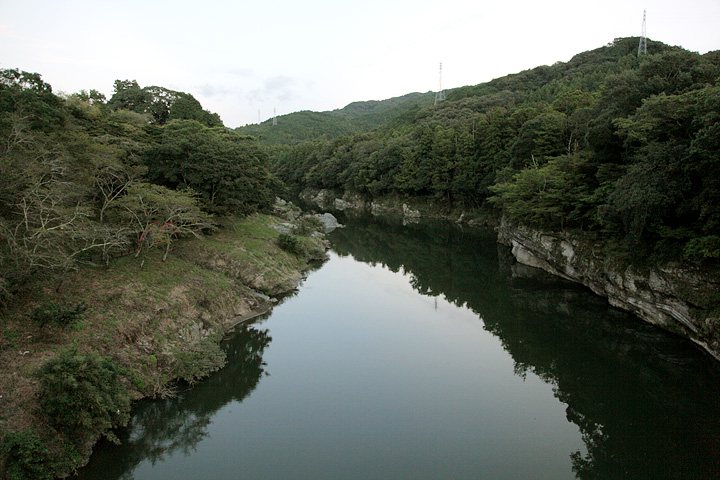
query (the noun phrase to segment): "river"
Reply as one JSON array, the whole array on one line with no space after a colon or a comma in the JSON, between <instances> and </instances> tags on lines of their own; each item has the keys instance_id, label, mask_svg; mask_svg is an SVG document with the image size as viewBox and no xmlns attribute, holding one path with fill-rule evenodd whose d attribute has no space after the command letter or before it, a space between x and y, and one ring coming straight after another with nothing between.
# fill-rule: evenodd
<instances>
[{"instance_id":1,"label":"river","mask_svg":"<svg viewBox=\"0 0 720 480\"><path fill-rule=\"evenodd\" d=\"M81 479L203 479L521 479L718 478L720 474L720 369L717 362L684 340L608 306L607 302L582 288L514 263L506 248L495 243L492 232L441 225L403 225L400 221L357 219L331 234L330 260L308 275L297 293L285 299L269 315L239 329L226 340L228 366L191 389L182 389L175 398L143 401L136 407L129 427L120 431L121 446L101 442L87 467L78 472Z\"/></svg>"}]
</instances>

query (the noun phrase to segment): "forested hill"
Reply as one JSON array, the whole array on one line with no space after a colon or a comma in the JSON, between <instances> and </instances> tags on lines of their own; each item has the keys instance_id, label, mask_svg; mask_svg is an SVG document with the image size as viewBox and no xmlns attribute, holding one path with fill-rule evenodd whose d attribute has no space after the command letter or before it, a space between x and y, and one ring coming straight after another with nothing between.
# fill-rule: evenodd
<instances>
[{"instance_id":1,"label":"forested hill","mask_svg":"<svg viewBox=\"0 0 720 480\"><path fill-rule=\"evenodd\" d=\"M29 279L48 271L74 269L80 264L102 261L137 250L139 240L152 234L156 243L167 244L175 237L197 234L212 228L215 216L226 214L248 214L272 204L277 184L268 169L268 156L255 140L235 134L224 127L218 115L205 110L192 95L155 86L141 88L135 81L119 80L115 82L115 92L109 100L94 90L58 97L39 74L3 68L0 78L0 306Z\"/></svg>"},{"instance_id":2,"label":"forested hill","mask_svg":"<svg viewBox=\"0 0 720 480\"><path fill-rule=\"evenodd\" d=\"M371 132L302 144L275 152L275 173L288 185L298 191L309 188L355 193L371 198L389 195L428 198L448 206L463 208L491 206L514 221L550 230L575 230L594 235L625 251L698 262L718 261L720 254L720 51L702 55L648 40L648 53L638 57L638 38L623 38L602 47L576 55L569 62L539 67L478 85L449 90L446 102L407 110Z\"/></svg>"},{"instance_id":3,"label":"forested hill","mask_svg":"<svg viewBox=\"0 0 720 480\"><path fill-rule=\"evenodd\" d=\"M341 109L324 112L300 111L277 117L277 125L273 125L272 119L261 123L235 128L237 133L256 137L260 143L270 146L293 145L312 140L330 140L343 135L354 135L372 130L408 112L432 105L435 94L430 92L427 93L413 93L384 100L354 102Z\"/></svg>"}]
</instances>

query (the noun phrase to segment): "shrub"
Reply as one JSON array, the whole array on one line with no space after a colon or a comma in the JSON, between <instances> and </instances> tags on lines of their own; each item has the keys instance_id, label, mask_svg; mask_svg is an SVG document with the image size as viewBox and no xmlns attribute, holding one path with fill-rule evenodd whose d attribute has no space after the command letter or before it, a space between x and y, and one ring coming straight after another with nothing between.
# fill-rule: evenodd
<instances>
[{"instance_id":1,"label":"shrub","mask_svg":"<svg viewBox=\"0 0 720 480\"><path fill-rule=\"evenodd\" d=\"M203 339L203 340L190 346L188 349L174 352L175 361L173 367L173 372L175 376L184 380L189 384L193 384L198 380L221 368L225 365L226 358L226 354L218 344L210 339Z\"/></svg>"},{"instance_id":2,"label":"shrub","mask_svg":"<svg viewBox=\"0 0 720 480\"><path fill-rule=\"evenodd\" d=\"M78 465L82 458L72 446L67 446L61 456L52 452L53 442L46 439L41 439L35 431L30 429L16 432L0 432L0 478L16 480L38 480L55 478L58 472L70 470Z\"/></svg>"},{"instance_id":3,"label":"shrub","mask_svg":"<svg viewBox=\"0 0 720 480\"><path fill-rule=\"evenodd\" d=\"M317 216L311 215L307 215L302 217L297 221L292 230L293 234L298 235L306 236L314 232L324 232L325 227L321 220Z\"/></svg>"},{"instance_id":4,"label":"shrub","mask_svg":"<svg viewBox=\"0 0 720 480\"><path fill-rule=\"evenodd\" d=\"M285 233L280 233L278 240L278 244L280 248L294 255L303 256L305 252L303 245L299 238L293 235Z\"/></svg>"},{"instance_id":5,"label":"shrub","mask_svg":"<svg viewBox=\"0 0 720 480\"><path fill-rule=\"evenodd\" d=\"M37 307L31 315L31 319L41 327L51 324L64 328L68 326L77 320L87 309L85 302L79 302L73 307L66 305L62 305L51 303Z\"/></svg>"},{"instance_id":6,"label":"shrub","mask_svg":"<svg viewBox=\"0 0 720 480\"><path fill-rule=\"evenodd\" d=\"M4 434L0 434L0 477L16 479L49 479L53 477L49 464L51 459L50 453L36 434L31 431L23 431Z\"/></svg>"},{"instance_id":7,"label":"shrub","mask_svg":"<svg viewBox=\"0 0 720 480\"><path fill-rule=\"evenodd\" d=\"M130 396L127 390L121 383L118 368L110 359L102 357L95 352L84 354L78 352L73 348L63 350L54 358L49 360L39 369L38 374L41 387L40 406L55 427L71 436L80 437L85 435L102 434L116 442L116 437L110 433L111 429L125 424L129 420Z\"/></svg>"},{"instance_id":8,"label":"shrub","mask_svg":"<svg viewBox=\"0 0 720 480\"><path fill-rule=\"evenodd\" d=\"M712 258L720 258L720 237L714 235L695 238L689 241L686 245L683 252L686 257L694 259L701 260Z\"/></svg>"}]
</instances>

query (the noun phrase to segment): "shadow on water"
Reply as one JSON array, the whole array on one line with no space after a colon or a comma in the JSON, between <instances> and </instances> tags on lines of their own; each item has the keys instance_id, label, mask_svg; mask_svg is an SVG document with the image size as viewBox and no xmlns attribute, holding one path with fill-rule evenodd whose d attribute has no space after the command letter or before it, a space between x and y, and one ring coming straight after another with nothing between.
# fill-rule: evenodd
<instances>
[{"instance_id":1,"label":"shadow on water","mask_svg":"<svg viewBox=\"0 0 720 480\"><path fill-rule=\"evenodd\" d=\"M720 478L720 364L688 342L609 306L605 300L580 287L515 263L506 247L496 245L494 232L463 229L448 225L404 225L400 222L354 219L330 236L335 253L374 265L378 264L410 276L412 286L423 295L441 295L450 302L470 309L481 318L485 329L496 336L513 359L516 376L525 377L530 371L552 386L555 396L566 405L566 418L579 427L588 452L569 452L576 476L581 479L660 478ZM142 402L136 409L130 426L118 433L123 445L98 448L88 468L80 472L79 478L129 479L135 466L144 461L157 462L174 453L190 453L207 435L207 428L214 413L231 401L243 401L256 387L265 373L262 355L272 338L256 324L243 326L227 343L228 366L192 389L184 391L174 398Z\"/></svg>"},{"instance_id":2,"label":"shadow on water","mask_svg":"<svg viewBox=\"0 0 720 480\"><path fill-rule=\"evenodd\" d=\"M97 447L89 466L79 471L77 478L127 479L131 479L134 468L145 460L153 464L174 453L190 454L201 441L207 437L207 428L215 412L231 401L241 402L254 390L265 373L262 354L271 341L267 330L251 325L240 325L231 337L224 342L227 355L227 366L194 387L180 392L176 396L164 399L143 401L136 407L130 424L117 433L122 445L116 447L103 439Z\"/></svg>"},{"instance_id":3,"label":"shadow on water","mask_svg":"<svg viewBox=\"0 0 720 480\"><path fill-rule=\"evenodd\" d=\"M355 220L332 234L333 249L341 255L352 255L356 260L385 266L394 272L402 271L411 276L413 286L419 293L442 296L448 301L471 309L483 319L485 329L497 336L514 361L516 374L522 376L531 371L553 387L554 395L565 404L567 418L579 427L588 452L571 452L573 470L580 479L639 478L720 478L720 364L684 339L643 322L636 317L612 307L606 301L580 286L558 279L538 270L515 263L508 249L496 243L493 232L462 229L455 226L402 225L400 221Z\"/></svg>"}]
</instances>

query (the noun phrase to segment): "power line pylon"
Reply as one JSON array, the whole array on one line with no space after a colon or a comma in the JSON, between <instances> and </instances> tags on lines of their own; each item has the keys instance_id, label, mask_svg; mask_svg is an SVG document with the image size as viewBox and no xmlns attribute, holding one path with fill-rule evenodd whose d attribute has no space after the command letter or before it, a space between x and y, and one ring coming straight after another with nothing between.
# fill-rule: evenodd
<instances>
[{"instance_id":1,"label":"power line pylon","mask_svg":"<svg viewBox=\"0 0 720 480\"><path fill-rule=\"evenodd\" d=\"M646 10L644 10L643 16L642 31L639 43L638 52L638 56L643 54L647 54L647 46L646 23Z\"/></svg>"},{"instance_id":2,"label":"power line pylon","mask_svg":"<svg viewBox=\"0 0 720 480\"><path fill-rule=\"evenodd\" d=\"M277 119L276 110L274 107L273 114L272 125L275 126L277 125Z\"/></svg>"},{"instance_id":3,"label":"power line pylon","mask_svg":"<svg viewBox=\"0 0 720 480\"><path fill-rule=\"evenodd\" d=\"M445 93L443 89L442 88L442 63L440 63L439 72L439 78L438 89L436 93L435 101L435 105L445 100Z\"/></svg>"}]
</instances>

